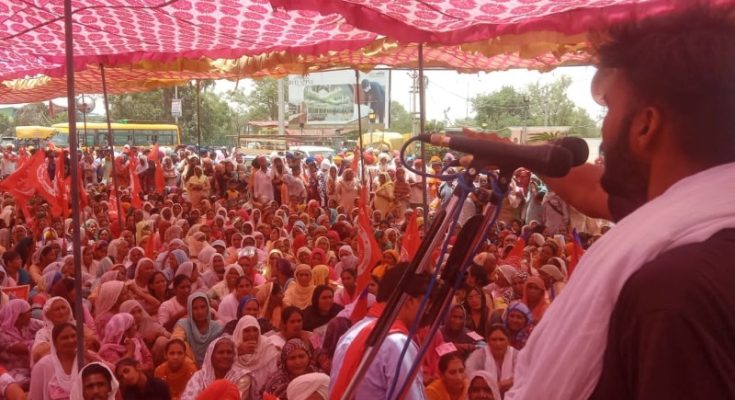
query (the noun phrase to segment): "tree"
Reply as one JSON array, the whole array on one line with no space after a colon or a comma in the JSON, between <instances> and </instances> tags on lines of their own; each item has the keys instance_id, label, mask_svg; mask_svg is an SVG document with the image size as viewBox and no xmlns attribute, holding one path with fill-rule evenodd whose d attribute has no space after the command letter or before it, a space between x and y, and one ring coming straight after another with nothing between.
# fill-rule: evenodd
<instances>
[{"instance_id":1,"label":"tree","mask_svg":"<svg viewBox=\"0 0 735 400\"><path fill-rule=\"evenodd\" d=\"M244 103L247 107L246 121L265 120L278 120L278 80L271 78L265 78L260 80L255 81L255 85L252 91L246 95ZM284 99L287 99L287 85L284 85Z\"/></svg>"},{"instance_id":2,"label":"tree","mask_svg":"<svg viewBox=\"0 0 735 400\"><path fill-rule=\"evenodd\" d=\"M407 133L412 132L412 117L408 111L397 101L391 101L390 106L390 114L389 129L396 132L403 133Z\"/></svg>"},{"instance_id":3,"label":"tree","mask_svg":"<svg viewBox=\"0 0 735 400\"><path fill-rule=\"evenodd\" d=\"M34 103L21 106L16 112L14 120L14 126L49 126L48 109L44 103Z\"/></svg>"},{"instance_id":4,"label":"tree","mask_svg":"<svg viewBox=\"0 0 735 400\"><path fill-rule=\"evenodd\" d=\"M445 128L445 122L443 121L435 120L431 119L433 120L427 121L425 122L425 126L424 126L426 134L427 133L436 133L443 132Z\"/></svg>"},{"instance_id":5,"label":"tree","mask_svg":"<svg viewBox=\"0 0 735 400\"><path fill-rule=\"evenodd\" d=\"M0 136L15 136L12 132L13 125L12 122L8 116L4 114L0 114Z\"/></svg>"},{"instance_id":6,"label":"tree","mask_svg":"<svg viewBox=\"0 0 735 400\"><path fill-rule=\"evenodd\" d=\"M523 90L519 91L512 87L507 86L498 91L489 94L479 95L471 101L477 114L475 119L480 127L484 122L489 130L496 130L501 132L511 126L572 126L568 134L589 137L599 137L599 128L595 122L585 110L575 105L567 96L567 91L572 82L568 76L562 76L557 80L547 84L534 83L529 85Z\"/></svg>"}]
</instances>

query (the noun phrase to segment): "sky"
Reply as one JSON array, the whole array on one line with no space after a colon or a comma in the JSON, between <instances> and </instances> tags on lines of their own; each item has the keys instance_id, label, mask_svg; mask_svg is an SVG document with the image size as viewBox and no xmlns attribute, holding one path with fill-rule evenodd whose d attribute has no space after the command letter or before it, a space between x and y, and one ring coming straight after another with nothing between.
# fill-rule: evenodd
<instances>
[{"instance_id":1,"label":"sky","mask_svg":"<svg viewBox=\"0 0 735 400\"><path fill-rule=\"evenodd\" d=\"M594 120L600 120L605 110L593 101L590 92L590 85L596 69L587 65L586 67L562 67L546 73L524 70L514 70L498 72L469 74L461 74L454 71L434 71L430 70L425 72L429 82L426 91L427 120L445 120L445 113L451 122L468 116L472 117L474 113L468 100L479 94L489 93L498 90L504 86L512 86L518 89L523 89L529 84L539 81L543 83L554 81L561 75L567 75L573 80L568 92L569 98L579 106L586 110ZM410 102L409 92L412 82L407 70L396 70L391 73L391 99L400 102L408 111ZM222 93L235 88L235 81L219 80L215 85L215 92ZM242 79L237 86L239 90L250 91L253 86L250 80ZM104 115L104 109L101 101L98 101L94 113ZM66 98L53 100L55 104L66 105Z\"/></svg>"}]
</instances>

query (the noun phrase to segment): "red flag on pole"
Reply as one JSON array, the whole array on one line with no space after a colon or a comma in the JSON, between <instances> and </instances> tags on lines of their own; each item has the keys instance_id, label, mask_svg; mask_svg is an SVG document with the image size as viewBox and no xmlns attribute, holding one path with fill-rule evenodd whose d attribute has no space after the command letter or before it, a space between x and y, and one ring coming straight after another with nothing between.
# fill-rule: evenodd
<instances>
[{"instance_id":1,"label":"red flag on pole","mask_svg":"<svg viewBox=\"0 0 735 400\"><path fill-rule=\"evenodd\" d=\"M32 163L27 160L22 166L18 167L15 171L0 182L0 191L9 192L17 200L19 200L26 204L30 198L34 196L36 190L31 179ZM40 159L40 163L45 159L45 153L40 149L37 154L33 156L32 160Z\"/></svg>"},{"instance_id":2,"label":"red flag on pole","mask_svg":"<svg viewBox=\"0 0 735 400\"><path fill-rule=\"evenodd\" d=\"M60 149L56 158L56 177L55 182L58 196L58 200L62 208L62 215L64 218L68 218L70 214L69 203L67 192L66 188L67 188L65 177L65 151Z\"/></svg>"},{"instance_id":3,"label":"red flag on pole","mask_svg":"<svg viewBox=\"0 0 735 400\"><path fill-rule=\"evenodd\" d=\"M149 161L153 162L155 166L155 182L156 192L160 194L164 194L165 184L162 165L160 160L159 145L155 143L152 147L148 157Z\"/></svg>"},{"instance_id":4,"label":"red flag on pole","mask_svg":"<svg viewBox=\"0 0 735 400\"><path fill-rule=\"evenodd\" d=\"M140 182L139 177L136 171L139 161L136 153L131 151L130 160L128 165L131 183L131 203L134 208L138 209L142 209L142 201L140 197L141 190L141 186Z\"/></svg>"},{"instance_id":5,"label":"red flag on pole","mask_svg":"<svg viewBox=\"0 0 735 400\"><path fill-rule=\"evenodd\" d=\"M355 175L355 179L358 179L359 169L359 165L360 151L359 147L355 147L354 151L353 152L353 158L351 164L351 168L353 172Z\"/></svg>"},{"instance_id":6,"label":"red flag on pole","mask_svg":"<svg viewBox=\"0 0 735 400\"><path fill-rule=\"evenodd\" d=\"M407 261L413 259L419 249L421 241L417 221L417 213L414 211L408 223L405 234L403 238L401 253L401 257L403 261Z\"/></svg>"},{"instance_id":7,"label":"red flag on pole","mask_svg":"<svg viewBox=\"0 0 735 400\"><path fill-rule=\"evenodd\" d=\"M360 294L358 298L355 302L355 305L350 315L350 319L353 325L359 321L367 315L368 311L368 291L366 287Z\"/></svg>"},{"instance_id":8,"label":"red flag on pole","mask_svg":"<svg viewBox=\"0 0 735 400\"><path fill-rule=\"evenodd\" d=\"M35 187L36 193L45 200L46 200L51 207L51 214L56 217L63 215L63 207L58 196L57 183L51 181L48 171L48 160L45 151L40 150L30 159L28 164L29 168L29 176L31 184Z\"/></svg>"},{"instance_id":9,"label":"red flag on pole","mask_svg":"<svg viewBox=\"0 0 735 400\"><path fill-rule=\"evenodd\" d=\"M382 253L380 247L377 242L367 215L364 212L363 207L358 214L358 224L357 228L358 244L358 254L360 261L357 267L357 277L356 290L359 294L368 286L373 268L382 260Z\"/></svg>"},{"instance_id":10,"label":"red flag on pole","mask_svg":"<svg viewBox=\"0 0 735 400\"><path fill-rule=\"evenodd\" d=\"M581 240L576 229L573 229L572 234L573 239L571 248L570 261L568 268L568 279L570 278L579 261L585 252L581 242Z\"/></svg>"}]
</instances>

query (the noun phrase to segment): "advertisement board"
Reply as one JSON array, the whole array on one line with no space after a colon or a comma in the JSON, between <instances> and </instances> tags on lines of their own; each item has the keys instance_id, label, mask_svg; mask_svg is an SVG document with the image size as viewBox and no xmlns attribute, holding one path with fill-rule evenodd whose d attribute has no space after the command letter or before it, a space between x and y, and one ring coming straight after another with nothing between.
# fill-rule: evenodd
<instances>
[{"instance_id":1,"label":"advertisement board","mask_svg":"<svg viewBox=\"0 0 735 400\"><path fill-rule=\"evenodd\" d=\"M288 102L289 114L305 114L305 125L344 125L356 123L358 116L358 107L363 118L368 117L372 112L375 117L375 127L381 126L386 130L388 126L390 99L390 87L389 70L377 70L367 73L360 73L359 84L356 83L355 74L353 70L343 70L314 73L304 76L289 76Z\"/></svg>"}]
</instances>

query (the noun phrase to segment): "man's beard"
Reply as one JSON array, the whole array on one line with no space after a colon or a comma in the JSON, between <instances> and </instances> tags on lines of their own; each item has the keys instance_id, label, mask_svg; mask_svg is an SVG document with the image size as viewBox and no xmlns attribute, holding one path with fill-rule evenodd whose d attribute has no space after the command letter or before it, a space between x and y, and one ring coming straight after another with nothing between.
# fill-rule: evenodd
<instances>
[{"instance_id":1,"label":"man's beard","mask_svg":"<svg viewBox=\"0 0 735 400\"><path fill-rule=\"evenodd\" d=\"M633 113L629 113L623 120L615 141L603 147L605 168L601 180L602 188L609 194L608 206L614 222L618 221L634 211L647 202L647 194L649 179L648 168L632 156L629 147L629 132L633 117Z\"/></svg>"}]
</instances>

